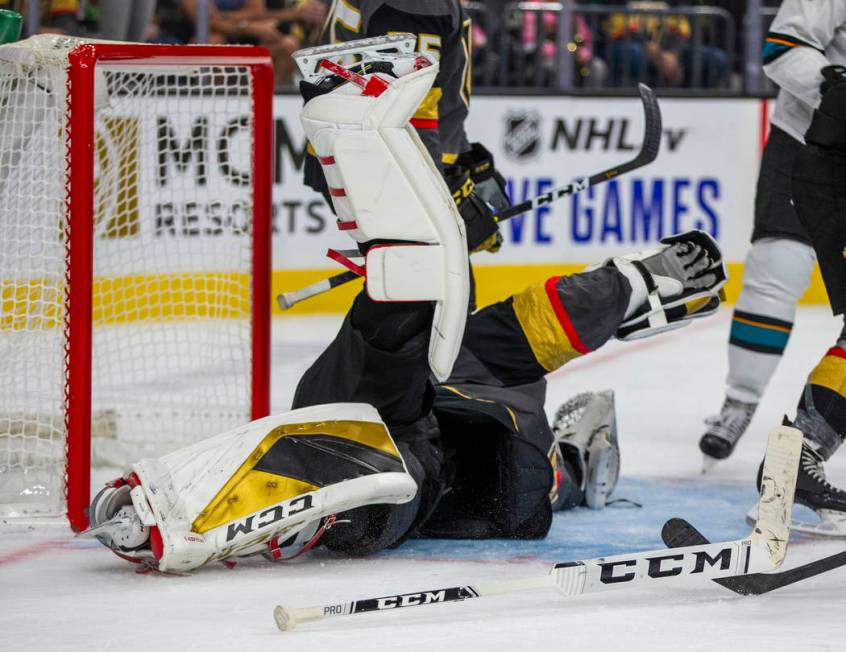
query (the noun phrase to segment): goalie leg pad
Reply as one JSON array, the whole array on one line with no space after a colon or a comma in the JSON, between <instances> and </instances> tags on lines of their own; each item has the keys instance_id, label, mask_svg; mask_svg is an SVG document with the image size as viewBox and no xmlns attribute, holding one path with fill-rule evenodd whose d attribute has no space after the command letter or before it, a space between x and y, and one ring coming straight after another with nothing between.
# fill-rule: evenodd
<instances>
[{"instance_id":1,"label":"goalie leg pad","mask_svg":"<svg viewBox=\"0 0 846 652\"><path fill-rule=\"evenodd\" d=\"M157 459L145 459L131 467L139 483L132 492L141 492L161 541L153 545L154 565L161 571L189 571L211 561L263 552L326 516L368 504L400 504L413 499L417 489L396 446L374 408L365 404L339 404L315 406L261 419Z\"/></svg>"},{"instance_id":2,"label":"goalie leg pad","mask_svg":"<svg viewBox=\"0 0 846 652\"><path fill-rule=\"evenodd\" d=\"M436 301L428 355L432 373L443 382L449 375L460 348L469 302L468 254L463 221L443 179L409 120L435 81L439 66L435 63L398 78L381 75L385 90L376 95L362 94L355 84L344 84L307 102L301 115L303 127L323 166L339 227L364 246L388 240L408 242L401 250L373 247L367 252L368 290L373 299L385 301ZM370 81L379 72L363 77Z\"/></svg>"}]
</instances>

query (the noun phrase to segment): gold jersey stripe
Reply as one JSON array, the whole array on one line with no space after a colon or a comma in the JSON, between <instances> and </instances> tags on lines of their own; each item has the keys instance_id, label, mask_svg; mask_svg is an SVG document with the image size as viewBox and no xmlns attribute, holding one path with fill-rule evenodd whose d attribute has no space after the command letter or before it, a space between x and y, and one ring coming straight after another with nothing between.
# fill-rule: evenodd
<instances>
[{"instance_id":1,"label":"gold jersey stripe","mask_svg":"<svg viewBox=\"0 0 846 652\"><path fill-rule=\"evenodd\" d=\"M846 358L841 357L829 354L824 357L812 371L807 382L811 384L825 387L846 398Z\"/></svg>"},{"instance_id":2,"label":"gold jersey stripe","mask_svg":"<svg viewBox=\"0 0 846 652\"><path fill-rule=\"evenodd\" d=\"M513 310L537 361L546 371L552 371L582 355L576 349L561 326L547 295L545 283L538 283L515 295L513 299Z\"/></svg>"},{"instance_id":3,"label":"gold jersey stripe","mask_svg":"<svg viewBox=\"0 0 846 652\"><path fill-rule=\"evenodd\" d=\"M418 107L413 117L414 119L423 120L439 120L439 103L443 94L442 89L438 88L431 88L424 99Z\"/></svg>"},{"instance_id":4,"label":"gold jersey stripe","mask_svg":"<svg viewBox=\"0 0 846 652\"><path fill-rule=\"evenodd\" d=\"M335 8L335 12L334 16L336 21L343 27L351 32L358 33L361 26L361 12L355 7L345 0L339 0Z\"/></svg>"},{"instance_id":5,"label":"gold jersey stripe","mask_svg":"<svg viewBox=\"0 0 846 652\"><path fill-rule=\"evenodd\" d=\"M516 433L520 431L515 414L509 406L490 399L486 399L472 396L462 392L453 386L446 385L442 385L443 388L455 394L464 399L469 400L496 405L498 405L506 410L510 417Z\"/></svg>"}]
</instances>

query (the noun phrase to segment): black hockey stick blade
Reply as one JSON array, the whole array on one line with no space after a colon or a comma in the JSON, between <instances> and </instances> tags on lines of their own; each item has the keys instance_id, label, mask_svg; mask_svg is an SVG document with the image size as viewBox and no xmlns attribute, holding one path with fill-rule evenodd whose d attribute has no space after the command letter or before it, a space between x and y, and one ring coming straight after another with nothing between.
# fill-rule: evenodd
<instances>
[{"instance_id":1,"label":"black hockey stick blade","mask_svg":"<svg viewBox=\"0 0 846 652\"><path fill-rule=\"evenodd\" d=\"M760 573L734 577L715 579L713 581L734 592L743 595L760 595L821 574L837 568L846 565L846 550L795 568L773 573ZM707 544L708 540L693 526L682 518L672 518L666 522L662 530L662 539L669 548L674 548Z\"/></svg>"},{"instance_id":2,"label":"black hockey stick blade","mask_svg":"<svg viewBox=\"0 0 846 652\"><path fill-rule=\"evenodd\" d=\"M633 159L616 167L600 172L589 177L589 185L593 185L647 165L656 159L660 150L662 130L662 118L658 102L651 88L643 83L638 83L638 89L643 107L645 123L643 141L638 155Z\"/></svg>"}]
</instances>

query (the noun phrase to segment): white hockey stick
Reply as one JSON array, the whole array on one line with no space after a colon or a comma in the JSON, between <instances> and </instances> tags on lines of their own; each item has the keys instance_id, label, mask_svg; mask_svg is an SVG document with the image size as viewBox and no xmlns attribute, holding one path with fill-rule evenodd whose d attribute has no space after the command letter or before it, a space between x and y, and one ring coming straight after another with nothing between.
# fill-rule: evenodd
<instances>
[{"instance_id":1,"label":"white hockey stick","mask_svg":"<svg viewBox=\"0 0 846 652\"><path fill-rule=\"evenodd\" d=\"M459 586L318 606L296 608L279 605L274 608L274 618L280 630L291 630L299 623L340 616L444 602L448 602L533 589L556 588L565 595L572 596L647 583L690 577L707 580L776 570L781 564L786 554L794 493L803 438L801 431L781 425L770 433L765 459L757 522L751 534L742 540L628 554L556 564L549 575L514 580Z\"/></svg>"}]
</instances>

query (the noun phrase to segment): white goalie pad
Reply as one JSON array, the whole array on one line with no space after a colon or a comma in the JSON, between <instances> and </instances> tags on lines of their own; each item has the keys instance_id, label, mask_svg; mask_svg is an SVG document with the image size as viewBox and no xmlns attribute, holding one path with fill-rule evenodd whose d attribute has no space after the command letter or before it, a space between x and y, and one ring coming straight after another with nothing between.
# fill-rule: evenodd
<instances>
[{"instance_id":1,"label":"white goalie pad","mask_svg":"<svg viewBox=\"0 0 846 652\"><path fill-rule=\"evenodd\" d=\"M385 89L375 94L364 94L358 85L346 82L327 94L315 97L306 104L301 115L304 130L323 167L339 226L358 242L401 241L410 243L394 250L373 246L366 259L368 290L372 299L386 301L436 301L429 352L430 369L441 382L448 378L462 341L469 297L468 255L463 221L441 175L409 120L429 91L439 70L436 62L398 78L383 74L365 75L362 80L384 80Z\"/></svg>"},{"instance_id":2,"label":"white goalie pad","mask_svg":"<svg viewBox=\"0 0 846 652\"><path fill-rule=\"evenodd\" d=\"M265 550L270 539L291 537L315 520L368 504L400 504L410 501L418 490L376 409L369 405L344 403L313 406L261 419L157 459L144 459L131 468L141 482L132 491L132 502L144 525L157 527L158 539L151 539L159 571L189 571L210 562ZM343 467L359 454L365 462L346 472Z\"/></svg>"}]
</instances>

